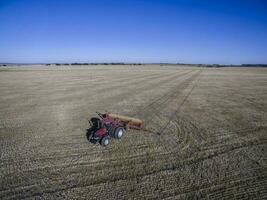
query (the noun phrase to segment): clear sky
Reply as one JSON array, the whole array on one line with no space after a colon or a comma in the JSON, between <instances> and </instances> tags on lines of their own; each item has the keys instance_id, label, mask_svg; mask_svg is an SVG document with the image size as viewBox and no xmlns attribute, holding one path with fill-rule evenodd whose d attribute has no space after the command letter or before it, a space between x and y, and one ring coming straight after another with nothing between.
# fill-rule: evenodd
<instances>
[{"instance_id":1,"label":"clear sky","mask_svg":"<svg viewBox=\"0 0 267 200\"><path fill-rule=\"evenodd\" d=\"M234 64L247 63L267 63L267 0L261 0L135 0L129 1L123 0L0 0L0 62L133 62L165 62L206 63Z\"/></svg>"}]
</instances>

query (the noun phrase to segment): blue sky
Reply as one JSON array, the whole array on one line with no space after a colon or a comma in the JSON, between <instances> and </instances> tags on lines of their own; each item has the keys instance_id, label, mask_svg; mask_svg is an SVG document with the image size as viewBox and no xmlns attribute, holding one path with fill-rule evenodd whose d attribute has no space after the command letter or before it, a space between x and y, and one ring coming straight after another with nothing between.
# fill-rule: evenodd
<instances>
[{"instance_id":1,"label":"blue sky","mask_svg":"<svg viewBox=\"0 0 267 200\"><path fill-rule=\"evenodd\" d=\"M200 0L140 0L130 1L124 0L118 1L110 0L0 0L0 62L27 62L31 63L42 62L168 62L236 64L245 63L267 63L267 0L220 0L216 1Z\"/></svg>"}]
</instances>

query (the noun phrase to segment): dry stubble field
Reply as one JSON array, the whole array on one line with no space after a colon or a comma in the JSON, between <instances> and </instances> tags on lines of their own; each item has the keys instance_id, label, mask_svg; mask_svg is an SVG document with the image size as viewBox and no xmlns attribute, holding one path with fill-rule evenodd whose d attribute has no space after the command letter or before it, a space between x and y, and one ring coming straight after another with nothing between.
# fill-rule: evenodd
<instances>
[{"instance_id":1,"label":"dry stubble field","mask_svg":"<svg viewBox=\"0 0 267 200\"><path fill-rule=\"evenodd\" d=\"M33 198L50 199L60 198L99 199L127 199L132 198L161 199L208 198L212 199L229 198L247 198L262 199L267 198L267 165L266 161L267 105L267 68L207 68L145 65L147 66L98 66L52 67L32 66L4 68L0 69L0 199L29 199ZM86 129L89 128L88 120L95 115L95 111L102 112L106 110L143 119L148 128L161 132L161 135L131 130L120 140L112 140L109 146L105 148L89 143L86 137Z\"/></svg>"}]
</instances>

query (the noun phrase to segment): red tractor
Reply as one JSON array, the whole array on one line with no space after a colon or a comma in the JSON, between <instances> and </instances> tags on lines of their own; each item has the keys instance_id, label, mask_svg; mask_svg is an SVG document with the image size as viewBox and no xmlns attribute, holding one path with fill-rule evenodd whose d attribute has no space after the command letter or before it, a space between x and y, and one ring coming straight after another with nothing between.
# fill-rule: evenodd
<instances>
[{"instance_id":1,"label":"red tractor","mask_svg":"<svg viewBox=\"0 0 267 200\"><path fill-rule=\"evenodd\" d=\"M91 127L88 131L88 137L89 141L94 143L99 142L103 146L107 146L109 143L110 138L112 137L116 139L121 139L127 129L137 129L139 130L144 128L144 124L142 120L137 119L119 115L108 113L100 114L102 113L96 113L98 114L100 118L92 118L90 122L91 123Z\"/></svg>"}]
</instances>

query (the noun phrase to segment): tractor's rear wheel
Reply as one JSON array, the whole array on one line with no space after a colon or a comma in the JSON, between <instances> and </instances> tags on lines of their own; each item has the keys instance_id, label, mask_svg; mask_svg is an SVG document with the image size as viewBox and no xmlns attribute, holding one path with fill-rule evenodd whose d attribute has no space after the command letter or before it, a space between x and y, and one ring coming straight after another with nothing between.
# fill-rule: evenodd
<instances>
[{"instance_id":1,"label":"tractor's rear wheel","mask_svg":"<svg viewBox=\"0 0 267 200\"><path fill-rule=\"evenodd\" d=\"M105 147L106 146L109 144L109 138L110 137L106 136L102 138L100 142L101 145Z\"/></svg>"},{"instance_id":2,"label":"tractor's rear wheel","mask_svg":"<svg viewBox=\"0 0 267 200\"><path fill-rule=\"evenodd\" d=\"M121 127L119 127L115 129L114 136L116 139L121 139L125 132L125 129Z\"/></svg>"}]
</instances>

